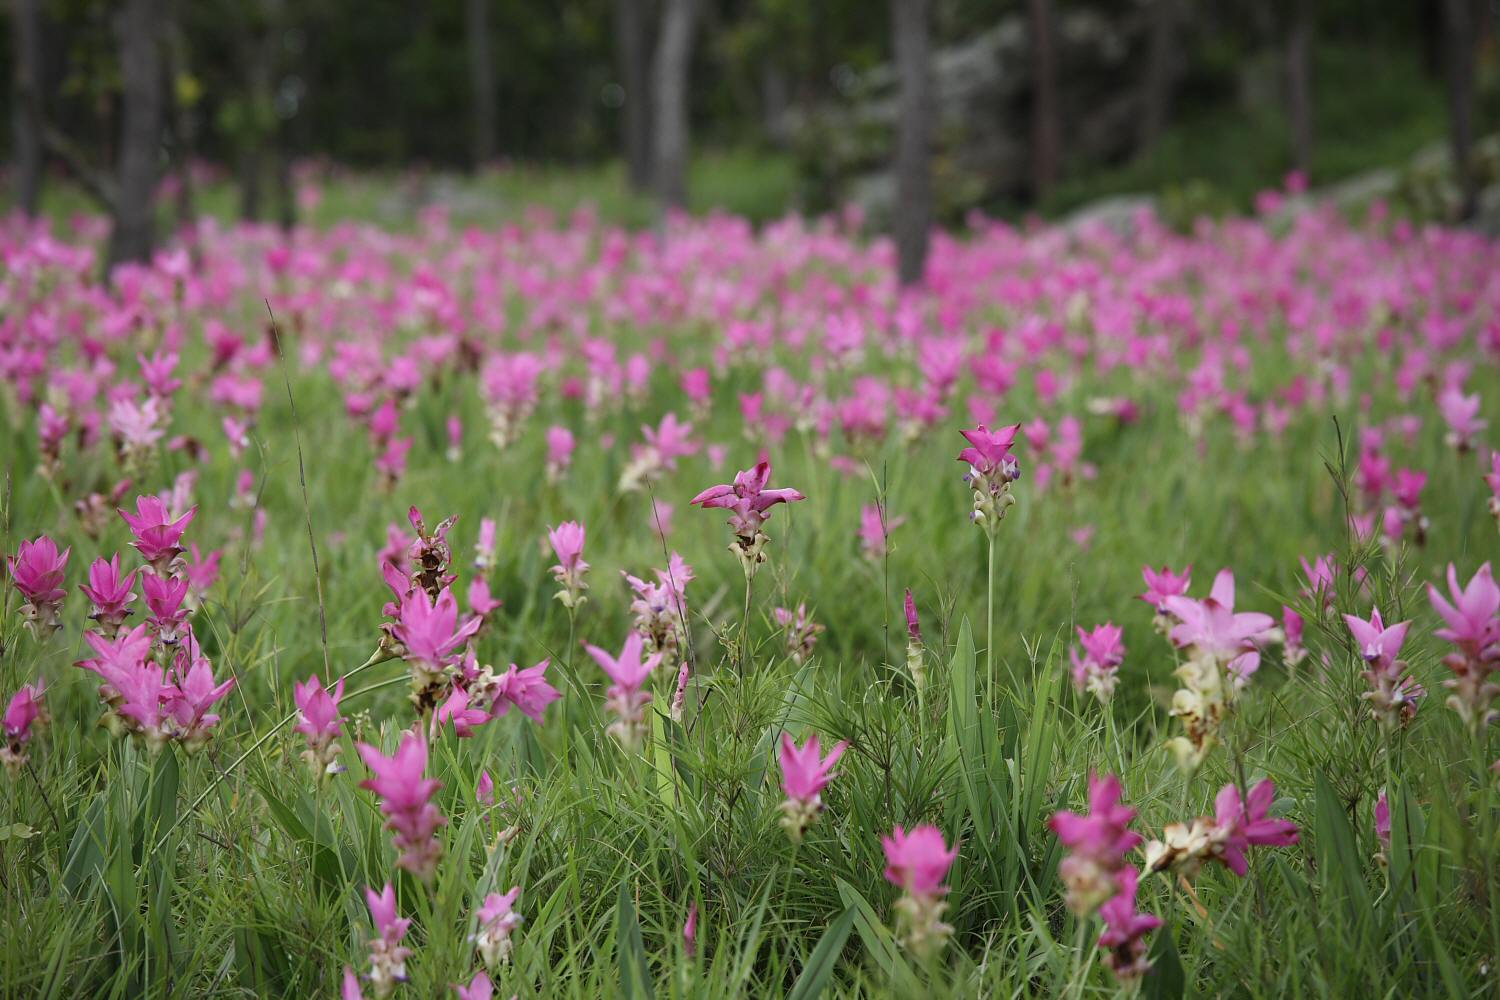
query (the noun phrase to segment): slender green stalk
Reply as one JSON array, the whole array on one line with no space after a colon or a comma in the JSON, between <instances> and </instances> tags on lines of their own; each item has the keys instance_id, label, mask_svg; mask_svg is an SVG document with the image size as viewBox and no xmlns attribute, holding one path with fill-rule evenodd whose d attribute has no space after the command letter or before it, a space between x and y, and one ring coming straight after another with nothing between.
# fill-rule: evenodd
<instances>
[{"instance_id":1,"label":"slender green stalk","mask_svg":"<svg viewBox=\"0 0 1500 1000\"><path fill-rule=\"evenodd\" d=\"M994 687L995 683L994 660L995 639L994 622L995 540L994 530L987 531L988 539L986 616L986 671L987 685L985 695L987 703L992 706L994 701Z\"/></svg>"}]
</instances>

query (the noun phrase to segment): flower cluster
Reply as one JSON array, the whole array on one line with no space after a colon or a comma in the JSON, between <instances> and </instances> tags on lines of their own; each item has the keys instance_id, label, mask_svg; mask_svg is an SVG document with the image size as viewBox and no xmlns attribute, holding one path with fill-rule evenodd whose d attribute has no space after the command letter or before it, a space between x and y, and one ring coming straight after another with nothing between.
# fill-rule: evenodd
<instances>
[{"instance_id":1,"label":"flower cluster","mask_svg":"<svg viewBox=\"0 0 1500 1000\"><path fill-rule=\"evenodd\" d=\"M44 535L34 540L21 542L17 554L8 559L9 574L18 591L25 600L20 609L23 620L34 637L40 641L49 637L61 627L61 607L66 594L63 584L71 548L60 551L50 537Z\"/></svg>"},{"instance_id":2,"label":"flower cluster","mask_svg":"<svg viewBox=\"0 0 1500 1000\"><path fill-rule=\"evenodd\" d=\"M1048 825L1070 852L1059 865L1059 874L1067 887L1067 906L1079 917L1089 916L1117 892L1116 877L1125 866L1125 858L1143 839L1127 827L1137 814L1134 809L1121 803L1121 784L1114 774L1101 777L1091 774L1089 778L1089 812L1086 816L1065 810L1054 814Z\"/></svg>"},{"instance_id":3,"label":"flower cluster","mask_svg":"<svg viewBox=\"0 0 1500 1000\"><path fill-rule=\"evenodd\" d=\"M294 685L294 699L300 716L295 728L306 737L307 747L300 755L320 780L335 771L337 755L342 751L336 740L340 734L342 718L339 712L339 704L344 692L344 679L340 678L331 690L326 689L315 673L309 680Z\"/></svg>"}]
</instances>

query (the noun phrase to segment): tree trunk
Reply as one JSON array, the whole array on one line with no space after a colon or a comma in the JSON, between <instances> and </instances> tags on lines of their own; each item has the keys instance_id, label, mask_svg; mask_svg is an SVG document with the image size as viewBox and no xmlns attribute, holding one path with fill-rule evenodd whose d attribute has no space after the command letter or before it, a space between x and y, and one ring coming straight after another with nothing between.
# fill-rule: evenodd
<instances>
[{"instance_id":1,"label":"tree trunk","mask_svg":"<svg viewBox=\"0 0 1500 1000\"><path fill-rule=\"evenodd\" d=\"M1470 0L1445 0L1447 85L1449 109L1450 149L1455 181L1459 191L1458 217L1460 221L1471 221L1477 213L1478 197L1477 181L1473 167L1473 125L1475 90L1475 10Z\"/></svg>"},{"instance_id":2,"label":"tree trunk","mask_svg":"<svg viewBox=\"0 0 1500 1000\"><path fill-rule=\"evenodd\" d=\"M1055 30L1051 0L1027 0L1033 49L1033 137L1032 190L1034 199L1039 203L1049 196L1056 182L1060 159L1060 126L1058 105Z\"/></svg>"},{"instance_id":3,"label":"tree trunk","mask_svg":"<svg viewBox=\"0 0 1500 1000\"><path fill-rule=\"evenodd\" d=\"M195 196L192 169L195 146L194 123L192 117L192 110L177 89L176 81L186 73L188 64L187 39L174 15L165 30L168 38L165 51L169 85L171 153L178 180L175 205L178 231L182 237L191 240L193 236L193 225L196 219ZM192 249L196 256L197 248L193 245Z\"/></svg>"},{"instance_id":4,"label":"tree trunk","mask_svg":"<svg viewBox=\"0 0 1500 1000\"><path fill-rule=\"evenodd\" d=\"M1313 119L1311 85L1311 64L1313 33L1313 9L1315 0L1298 0L1293 23L1287 42L1286 69L1288 111L1294 167L1306 177L1311 169L1313 138Z\"/></svg>"},{"instance_id":5,"label":"tree trunk","mask_svg":"<svg viewBox=\"0 0 1500 1000\"><path fill-rule=\"evenodd\" d=\"M647 0L615 0L615 33L621 81L625 96L623 107L623 137L628 176L631 190L645 193L651 186L652 158L650 74L651 66L649 23L646 7Z\"/></svg>"},{"instance_id":6,"label":"tree trunk","mask_svg":"<svg viewBox=\"0 0 1500 1000\"><path fill-rule=\"evenodd\" d=\"M157 0L122 0L115 22L120 61L122 120L117 161L116 195L108 257L109 269L122 262L149 260L154 244L154 195L157 182L163 120L163 61L160 35L161 11Z\"/></svg>"},{"instance_id":7,"label":"tree trunk","mask_svg":"<svg viewBox=\"0 0 1500 1000\"><path fill-rule=\"evenodd\" d=\"M664 0L662 22L655 55L654 78L654 136L653 181L658 199L664 208L681 208L686 206L689 145L688 90L693 38L700 0Z\"/></svg>"},{"instance_id":8,"label":"tree trunk","mask_svg":"<svg viewBox=\"0 0 1500 1000\"><path fill-rule=\"evenodd\" d=\"M769 62L763 67L761 93L763 118L766 135L771 144L778 149L786 149L791 145L791 135L787 123L787 116L791 103L791 88L788 74L782 66L774 62Z\"/></svg>"},{"instance_id":9,"label":"tree trunk","mask_svg":"<svg viewBox=\"0 0 1500 1000\"><path fill-rule=\"evenodd\" d=\"M15 167L16 203L29 219L37 215L42 184L43 156L41 109L42 52L41 23L41 0L13 0L13 22L12 31L14 72L12 117Z\"/></svg>"},{"instance_id":10,"label":"tree trunk","mask_svg":"<svg viewBox=\"0 0 1500 1000\"><path fill-rule=\"evenodd\" d=\"M1147 64L1143 85L1137 141L1137 156L1142 155L1157 143L1166 129L1169 118L1177 65L1176 52L1177 0L1152 0L1148 13L1150 19Z\"/></svg>"},{"instance_id":11,"label":"tree trunk","mask_svg":"<svg viewBox=\"0 0 1500 1000\"><path fill-rule=\"evenodd\" d=\"M497 116L495 85L495 74L489 25L489 12L490 0L466 0L466 13L469 63L473 108L473 126L472 147L473 165L476 170L482 168L494 158L497 146L496 138Z\"/></svg>"},{"instance_id":12,"label":"tree trunk","mask_svg":"<svg viewBox=\"0 0 1500 1000\"><path fill-rule=\"evenodd\" d=\"M898 253L898 276L903 285L919 284L924 276L932 214L930 147L931 89L929 46L928 0L891 0L896 70L900 88L895 162L896 188L894 231Z\"/></svg>"}]
</instances>

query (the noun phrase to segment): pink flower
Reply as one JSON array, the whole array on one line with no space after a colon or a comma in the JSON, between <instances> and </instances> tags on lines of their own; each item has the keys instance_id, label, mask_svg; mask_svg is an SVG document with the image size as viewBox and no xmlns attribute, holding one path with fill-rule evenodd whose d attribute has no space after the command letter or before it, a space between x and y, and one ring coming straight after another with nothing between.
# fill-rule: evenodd
<instances>
[{"instance_id":1,"label":"pink flower","mask_svg":"<svg viewBox=\"0 0 1500 1000\"><path fill-rule=\"evenodd\" d=\"M573 609L585 599L580 595L589 588L584 578L590 566L582 557L586 535L585 526L580 522L568 521L548 530L548 539L559 561L549 569L563 589L556 596L568 609Z\"/></svg>"},{"instance_id":2,"label":"pink flower","mask_svg":"<svg viewBox=\"0 0 1500 1000\"><path fill-rule=\"evenodd\" d=\"M958 852L957 846L948 849L942 834L934 825L919 825L908 834L899 824L889 837L882 837L882 844L887 860L885 879L913 896L941 896L949 890L943 883Z\"/></svg>"},{"instance_id":3,"label":"pink flower","mask_svg":"<svg viewBox=\"0 0 1500 1000\"><path fill-rule=\"evenodd\" d=\"M1386 793L1383 788L1379 794L1374 810L1374 825L1377 838L1385 847L1389 847L1391 839L1391 813Z\"/></svg>"},{"instance_id":4,"label":"pink flower","mask_svg":"<svg viewBox=\"0 0 1500 1000\"><path fill-rule=\"evenodd\" d=\"M696 900L690 904L687 917L682 928L682 933L685 953L691 958L696 952L696 947L698 916L698 906Z\"/></svg>"},{"instance_id":5,"label":"pink flower","mask_svg":"<svg viewBox=\"0 0 1500 1000\"><path fill-rule=\"evenodd\" d=\"M1089 632L1078 626L1076 630L1083 653L1081 657L1077 649L1069 650L1073 668L1072 674L1075 687L1080 691L1087 689L1102 701L1107 702L1112 694L1116 684L1117 672L1126 652L1121 628L1108 621Z\"/></svg>"},{"instance_id":6,"label":"pink flower","mask_svg":"<svg viewBox=\"0 0 1500 1000\"><path fill-rule=\"evenodd\" d=\"M175 724L174 737L190 752L197 750L208 740L211 730L219 720L220 716L207 712L215 703L223 698L234 685L233 678L215 685L211 663L203 654L189 629L182 647L173 660L172 683L165 691L165 708Z\"/></svg>"},{"instance_id":7,"label":"pink flower","mask_svg":"<svg viewBox=\"0 0 1500 1000\"><path fill-rule=\"evenodd\" d=\"M133 570L122 577L120 558L116 553L108 562L100 556L89 568L89 583L79 585L79 589L93 602L93 609L89 617L98 623L107 635L113 635L131 613L129 605L136 599L133 590L136 574Z\"/></svg>"},{"instance_id":8,"label":"pink flower","mask_svg":"<svg viewBox=\"0 0 1500 1000\"><path fill-rule=\"evenodd\" d=\"M71 552L70 547L59 552L55 543L50 537L43 535L34 540L21 542L16 555L9 558L8 565L11 577L17 589L26 600L20 609L23 617L33 634L40 639L50 635L60 627L60 607L66 595L64 584L67 563Z\"/></svg>"},{"instance_id":9,"label":"pink flower","mask_svg":"<svg viewBox=\"0 0 1500 1000\"><path fill-rule=\"evenodd\" d=\"M436 835L437 829L447 822L430 800L441 783L424 777L428 756L427 744L420 734L409 731L403 735L395 756L387 757L370 744L359 743L356 748L374 776L360 784L381 797L380 811L387 817L386 827L395 833L393 840L400 854L398 865L412 872L424 881L430 881L442 854L442 846Z\"/></svg>"},{"instance_id":10,"label":"pink flower","mask_svg":"<svg viewBox=\"0 0 1500 1000\"><path fill-rule=\"evenodd\" d=\"M1364 620L1347 613L1343 617L1358 647L1361 657L1368 662L1380 666L1388 666L1399 656L1410 622L1403 622L1387 627L1383 624L1378 608L1373 610L1369 620Z\"/></svg>"},{"instance_id":11,"label":"pink flower","mask_svg":"<svg viewBox=\"0 0 1500 1000\"><path fill-rule=\"evenodd\" d=\"M495 790L494 782L487 769L482 771L477 785L475 794L477 802L482 805L491 806L495 804Z\"/></svg>"},{"instance_id":12,"label":"pink flower","mask_svg":"<svg viewBox=\"0 0 1500 1000\"><path fill-rule=\"evenodd\" d=\"M367 888L366 898L376 933L369 943L371 969L367 977L377 998L388 997L399 983L407 982L405 962L412 952L400 943L409 928L410 920L398 918L394 891L389 881L379 894ZM345 978L346 990L350 979L347 972Z\"/></svg>"},{"instance_id":13,"label":"pink flower","mask_svg":"<svg viewBox=\"0 0 1500 1000\"><path fill-rule=\"evenodd\" d=\"M488 619L492 613L501 607L503 602L492 597L488 582L482 577L476 576L471 580L467 595L470 608L472 614L482 620Z\"/></svg>"},{"instance_id":14,"label":"pink flower","mask_svg":"<svg viewBox=\"0 0 1500 1000\"><path fill-rule=\"evenodd\" d=\"M417 674L438 674L455 659L455 651L477 632L483 620L475 616L459 625L457 603L449 588L444 586L435 601L423 590L415 587L401 598L398 619L391 629L392 635L406 647L405 658Z\"/></svg>"},{"instance_id":15,"label":"pink flower","mask_svg":"<svg viewBox=\"0 0 1500 1000\"><path fill-rule=\"evenodd\" d=\"M736 473L733 483L714 486L701 492L692 499L691 504L706 508L724 508L732 512L729 524L747 549L761 533L761 528L770 515L770 509L777 504L794 502L806 499L804 495L792 488L767 489L772 469L769 461L761 461L754 468Z\"/></svg>"},{"instance_id":16,"label":"pink flower","mask_svg":"<svg viewBox=\"0 0 1500 1000\"><path fill-rule=\"evenodd\" d=\"M1298 557L1307 583L1302 592L1307 598L1320 600L1325 608L1331 607L1335 598L1336 571L1334 556L1325 554L1316 556L1310 564L1305 557Z\"/></svg>"},{"instance_id":17,"label":"pink flower","mask_svg":"<svg viewBox=\"0 0 1500 1000\"><path fill-rule=\"evenodd\" d=\"M782 803L783 817L781 823L793 840L800 840L807 827L822 809L821 792L831 779L831 771L848 746L847 740L835 745L825 759L820 756L819 737L815 734L811 735L803 748L799 749L788 733L783 732L781 738L780 762L787 799Z\"/></svg>"},{"instance_id":18,"label":"pink flower","mask_svg":"<svg viewBox=\"0 0 1500 1000\"><path fill-rule=\"evenodd\" d=\"M165 503L157 496L138 496L136 502L136 514L132 515L123 510L117 510L136 538L132 544L158 572L170 572L170 563L183 552L179 544L184 531L196 515L197 506L193 507L173 521Z\"/></svg>"},{"instance_id":19,"label":"pink flower","mask_svg":"<svg viewBox=\"0 0 1500 1000\"><path fill-rule=\"evenodd\" d=\"M186 560L184 570L189 587L189 602L195 607L200 603L219 578L222 550L213 550L206 554L201 553L196 543L192 543L189 547L190 558Z\"/></svg>"},{"instance_id":20,"label":"pink flower","mask_svg":"<svg viewBox=\"0 0 1500 1000\"><path fill-rule=\"evenodd\" d=\"M1139 872L1133 867L1124 867L1114 876L1117 893L1101 906L1099 911L1106 928L1099 938L1098 945L1106 951L1103 962L1117 978L1128 980L1140 977L1150 970L1151 964L1146 957L1145 935L1161 926L1162 922L1156 915L1139 913L1136 908Z\"/></svg>"},{"instance_id":21,"label":"pink flower","mask_svg":"<svg viewBox=\"0 0 1500 1000\"><path fill-rule=\"evenodd\" d=\"M1301 615L1290 607L1283 605L1282 624L1284 639L1284 659L1289 667L1295 667L1305 659L1307 652L1303 642L1305 623Z\"/></svg>"},{"instance_id":22,"label":"pink flower","mask_svg":"<svg viewBox=\"0 0 1500 1000\"><path fill-rule=\"evenodd\" d=\"M308 747L301 755L320 777L328 773L340 749L335 741L340 734L342 717L339 712L339 704L344 692L344 680L340 677L332 691L326 689L315 673L308 681L294 684L294 699L299 712L299 720L294 728L305 735Z\"/></svg>"},{"instance_id":23,"label":"pink flower","mask_svg":"<svg viewBox=\"0 0 1500 1000\"><path fill-rule=\"evenodd\" d=\"M991 431L983 423L974 428L960 432L970 445L960 452L958 459L970 465L973 476L988 477L998 472L1012 480L1018 478L1019 470L1016 458L1010 452L1021 425L1017 424Z\"/></svg>"},{"instance_id":24,"label":"pink flower","mask_svg":"<svg viewBox=\"0 0 1500 1000\"><path fill-rule=\"evenodd\" d=\"M469 985L454 984L453 987L459 1000L492 1000L493 994L493 989L491 981L485 972L481 970L475 974Z\"/></svg>"},{"instance_id":25,"label":"pink flower","mask_svg":"<svg viewBox=\"0 0 1500 1000\"><path fill-rule=\"evenodd\" d=\"M481 573L491 571L495 566L496 530L497 526L495 521L491 518L481 518L478 535L475 546L474 568Z\"/></svg>"},{"instance_id":26,"label":"pink flower","mask_svg":"<svg viewBox=\"0 0 1500 1000\"><path fill-rule=\"evenodd\" d=\"M1450 385L1439 394L1437 401L1439 411L1449 430L1446 440L1452 446L1463 452L1472 447L1474 439L1487 427L1487 422L1479 417L1481 399L1478 393L1466 396L1458 385Z\"/></svg>"},{"instance_id":27,"label":"pink flower","mask_svg":"<svg viewBox=\"0 0 1500 1000\"><path fill-rule=\"evenodd\" d=\"M788 654L795 664L799 665L805 662L812 656L818 636L826 627L814 621L808 613L805 604L799 603L795 611L780 607L774 609L773 616L778 626L783 630Z\"/></svg>"},{"instance_id":28,"label":"pink flower","mask_svg":"<svg viewBox=\"0 0 1500 1000\"><path fill-rule=\"evenodd\" d=\"M1201 601L1184 596L1168 596L1164 602L1165 610L1177 617L1181 623L1171 629L1169 635L1173 643L1180 647L1193 647L1203 654L1227 662L1253 649L1252 640L1274 626L1274 621L1268 615L1257 613L1234 613L1235 583L1231 570L1223 569L1216 577L1209 597Z\"/></svg>"},{"instance_id":29,"label":"pink flower","mask_svg":"<svg viewBox=\"0 0 1500 1000\"><path fill-rule=\"evenodd\" d=\"M561 426L551 426L546 433L546 446L547 450L546 467L548 478L554 482L560 480L570 467L575 447L574 436L568 428Z\"/></svg>"},{"instance_id":30,"label":"pink flower","mask_svg":"<svg viewBox=\"0 0 1500 1000\"><path fill-rule=\"evenodd\" d=\"M1164 565L1159 572L1154 570L1149 566L1142 566L1142 574L1147 589L1139 598L1157 609L1158 614L1165 614L1167 599L1185 595L1191 583L1191 565L1179 574Z\"/></svg>"},{"instance_id":31,"label":"pink flower","mask_svg":"<svg viewBox=\"0 0 1500 1000\"><path fill-rule=\"evenodd\" d=\"M5 739L4 744L0 746L0 760L10 773L14 774L25 765L29 757L26 747L34 735L34 726L46 722L47 716L44 701L44 681L38 680L35 684L22 686L12 697L0 722L0 727Z\"/></svg>"},{"instance_id":32,"label":"pink flower","mask_svg":"<svg viewBox=\"0 0 1500 1000\"><path fill-rule=\"evenodd\" d=\"M1068 906L1081 917L1091 914L1114 892L1113 876L1123 867L1126 855L1140 843L1141 837L1127 828L1137 813L1133 808L1120 804L1121 784L1115 775L1100 777L1091 773L1089 780L1089 815L1059 810L1049 821L1049 826L1071 853L1060 863L1059 873L1068 888Z\"/></svg>"},{"instance_id":33,"label":"pink flower","mask_svg":"<svg viewBox=\"0 0 1500 1000\"><path fill-rule=\"evenodd\" d=\"M662 660L662 654L656 653L642 660L643 640L639 633L632 631L627 635L618 658L596 646L586 645L585 649L614 682L607 692L606 708L615 713L618 719L608 728L627 749L637 746L642 735L643 711L651 699L651 692L641 690L642 686Z\"/></svg>"},{"instance_id":34,"label":"pink flower","mask_svg":"<svg viewBox=\"0 0 1500 1000\"><path fill-rule=\"evenodd\" d=\"M147 622L160 642L170 645L180 641L185 630L189 612L182 607L188 591L187 580L173 577L164 578L150 572L144 572L141 578L142 593L151 615Z\"/></svg>"},{"instance_id":35,"label":"pink flower","mask_svg":"<svg viewBox=\"0 0 1500 1000\"><path fill-rule=\"evenodd\" d=\"M522 669L511 663L508 671L500 677L494 706L496 716L503 716L512 704L533 721L540 723L546 706L560 698L561 694L545 680L545 673L549 666L549 660L545 659L531 667Z\"/></svg>"},{"instance_id":36,"label":"pink flower","mask_svg":"<svg viewBox=\"0 0 1500 1000\"><path fill-rule=\"evenodd\" d=\"M345 965L341 986L341 1000L365 1000L360 985L358 976L353 968Z\"/></svg>"},{"instance_id":37,"label":"pink flower","mask_svg":"<svg viewBox=\"0 0 1500 1000\"><path fill-rule=\"evenodd\" d=\"M922 640L917 610L911 589L907 588L905 592L904 608L909 640L912 644L920 644Z\"/></svg>"},{"instance_id":38,"label":"pink flower","mask_svg":"<svg viewBox=\"0 0 1500 1000\"><path fill-rule=\"evenodd\" d=\"M1291 821L1269 818L1268 811L1275 797L1275 785L1270 779L1265 779L1252 787L1242 804L1238 786L1233 783L1225 784L1216 799L1216 825L1219 832L1217 859L1241 878L1249 871L1245 853L1249 846L1287 846L1297 843L1299 838L1296 824Z\"/></svg>"},{"instance_id":39,"label":"pink flower","mask_svg":"<svg viewBox=\"0 0 1500 1000\"><path fill-rule=\"evenodd\" d=\"M1432 584L1428 586L1429 599L1434 609L1445 622L1446 628L1437 630L1434 634L1473 655L1479 655L1500 638L1500 624L1495 617L1500 608L1500 588L1493 579L1490 563L1485 562L1465 587L1460 588L1455 566L1449 563L1447 577L1451 604Z\"/></svg>"},{"instance_id":40,"label":"pink flower","mask_svg":"<svg viewBox=\"0 0 1500 1000\"><path fill-rule=\"evenodd\" d=\"M490 967L508 960L512 945L511 934L522 922L522 917L513 909L521 891L518 885L503 895L491 892L486 896L476 915L478 929L472 939L484 963Z\"/></svg>"},{"instance_id":41,"label":"pink flower","mask_svg":"<svg viewBox=\"0 0 1500 1000\"><path fill-rule=\"evenodd\" d=\"M887 518L883 505L866 505L861 508L861 519L859 533L865 556L871 559L879 559L886 553L888 535L906 521L905 517Z\"/></svg>"}]
</instances>

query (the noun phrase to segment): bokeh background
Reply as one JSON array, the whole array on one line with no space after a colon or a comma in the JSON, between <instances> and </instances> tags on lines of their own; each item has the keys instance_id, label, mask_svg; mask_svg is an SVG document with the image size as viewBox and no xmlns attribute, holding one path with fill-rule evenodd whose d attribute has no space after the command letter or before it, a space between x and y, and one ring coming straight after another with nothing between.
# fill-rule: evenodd
<instances>
[{"instance_id":1,"label":"bokeh background","mask_svg":"<svg viewBox=\"0 0 1500 1000\"><path fill-rule=\"evenodd\" d=\"M892 226L895 206L921 202L919 220L960 227L972 210L1004 218L1122 214L1149 203L1174 223L1254 207L1257 192L1290 186L1358 205L1379 198L1412 215L1500 227L1500 67L1495 44L1500 5L1491 0L568 0L358 0L9 0L5 23L6 205L64 216L82 210L136 212L149 199L154 229L116 244L116 257L139 257L172 220L200 212L293 224L357 215L397 226L436 201L479 223L536 204L564 211L590 203L612 220L649 225L665 206L734 211L755 220L854 207L873 231ZM903 194L895 167L906 93L913 106L930 196ZM926 92L903 82L920 71Z\"/></svg>"}]
</instances>

